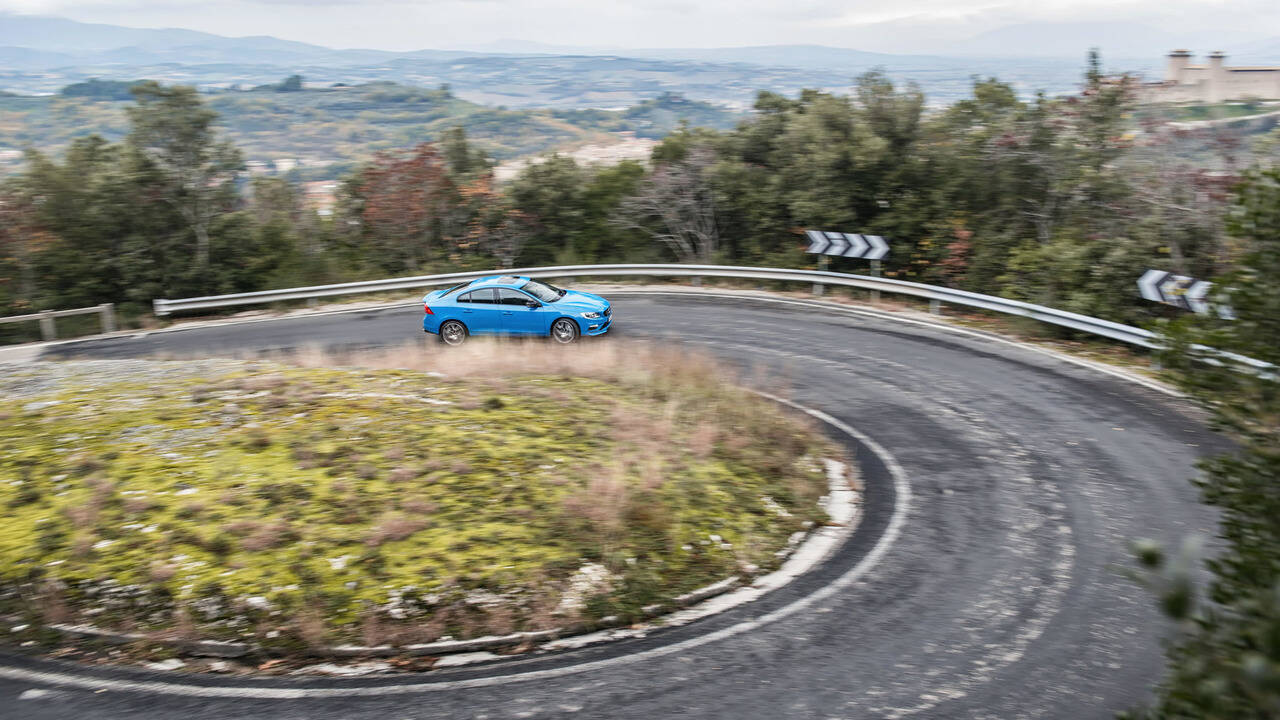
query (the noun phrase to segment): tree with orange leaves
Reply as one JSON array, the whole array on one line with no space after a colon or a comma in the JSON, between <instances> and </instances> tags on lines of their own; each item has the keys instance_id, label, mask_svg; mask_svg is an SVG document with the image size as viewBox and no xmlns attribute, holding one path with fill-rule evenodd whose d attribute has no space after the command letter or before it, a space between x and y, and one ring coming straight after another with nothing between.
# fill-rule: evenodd
<instances>
[{"instance_id":1,"label":"tree with orange leaves","mask_svg":"<svg viewBox=\"0 0 1280 720\"><path fill-rule=\"evenodd\" d=\"M431 259L448 253L451 245L466 236L470 213L458 186L450 175L446 160L433 143L422 143L407 152L381 152L363 172L353 186L364 245L373 264L391 271L418 272L425 268Z\"/></svg>"}]
</instances>

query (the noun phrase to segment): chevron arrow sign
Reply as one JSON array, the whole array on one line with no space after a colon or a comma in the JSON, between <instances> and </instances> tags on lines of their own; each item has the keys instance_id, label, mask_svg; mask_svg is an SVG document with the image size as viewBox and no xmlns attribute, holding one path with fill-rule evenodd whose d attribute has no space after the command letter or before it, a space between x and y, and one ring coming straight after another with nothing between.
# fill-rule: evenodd
<instances>
[{"instance_id":1,"label":"chevron arrow sign","mask_svg":"<svg viewBox=\"0 0 1280 720\"><path fill-rule=\"evenodd\" d=\"M1212 283L1205 281L1194 281L1192 285L1188 288L1183 298L1193 312L1200 314L1209 314L1210 310L1210 306L1206 299L1207 294L1212 286Z\"/></svg>"},{"instance_id":2,"label":"chevron arrow sign","mask_svg":"<svg viewBox=\"0 0 1280 720\"><path fill-rule=\"evenodd\" d=\"M1147 270L1137 281L1140 294L1145 299L1171 305L1200 314L1208 314L1213 311L1210 304L1206 299L1213 283L1158 270ZM1219 308L1218 313L1225 318L1230 316L1230 308Z\"/></svg>"},{"instance_id":3,"label":"chevron arrow sign","mask_svg":"<svg viewBox=\"0 0 1280 720\"><path fill-rule=\"evenodd\" d=\"M879 260L888 254L889 248L886 241L880 236L876 235L864 235L863 237L871 246L870 250L862 257L871 260Z\"/></svg>"},{"instance_id":4,"label":"chevron arrow sign","mask_svg":"<svg viewBox=\"0 0 1280 720\"><path fill-rule=\"evenodd\" d=\"M810 243L805 252L824 255L875 260L880 260L888 254L889 246L882 236L827 231L807 230L806 235Z\"/></svg>"},{"instance_id":5,"label":"chevron arrow sign","mask_svg":"<svg viewBox=\"0 0 1280 720\"><path fill-rule=\"evenodd\" d=\"M830 244L823 232L815 230L808 230L805 235L810 239L810 244L806 251L807 253L824 254Z\"/></svg>"},{"instance_id":6,"label":"chevron arrow sign","mask_svg":"<svg viewBox=\"0 0 1280 720\"><path fill-rule=\"evenodd\" d=\"M843 237L848 241L849 245L848 249L843 253L844 257L857 258L863 257L870 246L863 238L863 236L858 234L845 233Z\"/></svg>"},{"instance_id":7,"label":"chevron arrow sign","mask_svg":"<svg viewBox=\"0 0 1280 720\"><path fill-rule=\"evenodd\" d=\"M1171 273L1155 270L1147 270L1138 281L1138 285L1141 296L1145 299L1156 302L1165 302L1164 296L1160 293L1159 286Z\"/></svg>"},{"instance_id":8,"label":"chevron arrow sign","mask_svg":"<svg viewBox=\"0 0 1280 720\"><path fill-rule=\"evenodd\" d=\"M825 254L836 256L842 256L847 249L849 244L846 238L845 234L837 232L826 232L825 235L831 244L828 248Z\"/></svg>"}]
</instances>

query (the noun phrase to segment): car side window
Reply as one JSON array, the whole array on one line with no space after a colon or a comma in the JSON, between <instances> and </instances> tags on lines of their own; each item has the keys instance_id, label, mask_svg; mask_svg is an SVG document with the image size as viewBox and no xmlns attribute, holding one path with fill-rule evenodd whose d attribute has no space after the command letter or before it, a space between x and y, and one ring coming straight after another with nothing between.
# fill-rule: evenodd
<instances>
[{"instance_id":1,"label":"car side window","mask_svg":"<svg viewBox=\"0 0 1280 720\"><path fill-rule=\"evenodd\" d=\"M458 298L457 302L462 303L487 304L495 304L494 291L491 287L477 290L464 294Z\"/></svg>"},{"instance_id":2,"label":"car side window","mask_svg":"<svg viewBox=\"0 0 1280 720\"><path fill-rule=\"evenodd\" d=\"M525 306L532 298L519 291L507 288L498 288L497 291L500 304L506 305Z\"/></svg>"}]
</instances>

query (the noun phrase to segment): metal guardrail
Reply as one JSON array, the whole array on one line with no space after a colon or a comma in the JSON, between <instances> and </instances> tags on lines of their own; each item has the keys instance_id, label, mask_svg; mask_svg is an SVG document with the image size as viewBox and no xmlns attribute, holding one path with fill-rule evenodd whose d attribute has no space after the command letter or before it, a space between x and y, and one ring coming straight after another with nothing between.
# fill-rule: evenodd
<instances>
[{"instance_id":1,"label":"metal guardrail","mask_svg":"<svg viewBox=\"0 0 1280 720\"><path fill-rule=\"evenodd\" d=\"M294 300L314 300L319 298L445 286L497 274L516 275L541 278L626 276L641 277L714 277L805 283L812 283L817 294L826 285L866 289L874 293L887 292L930 300L931 312L938 313L942 303L975 308L1028 318L1150 349L1161 348L1158 335L1148 330L1088 316L1024 302L932 285L886 278L824 271L736 266L670 264L612 264L538 267L453 273L180 299L157 299L153 301L154 313L161 316L183 311L220 308ZM1201 346L1195 348L1268 377L1275 378L1275 367L1266 362Z\"/></svg>"},{"instance_id":2,"label":"metal guardrail","mask_svg":"<svg viewBox=\"0 0 1280 720\"><path fill-rule=\"evenodd\" d=\"M935 311L943 303L982 309L1034 319L1148 348L1158 348L1156 335L1147 330L1087 316L1014 300L902 280L822 271L734 266L666 264L615 264L608 265L561 266L479 271L422 276L180 299L157 299L152 302L157 316L192 310L211 309L294 300L308 300L346 295L426 288L447 285L501 273L543 278L625 276L674 277L717 277L807 283L859 288L927 299Z\"/></svg>"},{"instance_id":3,"label":"metal guardrail","mask_svg":"<svg viewBox=\"0 0 1280 720\"><path fill-rule=\"evenodd\" d=\"M116 326L114 304L110 303L105 303L91 307L56 311L48 310L37 313L16 316L0 317L0 324L34 321L39 321L43 340L47 341L57 339L55 318L95 313L99 315L102 333L115 332Z\"/></svg>"}]
</instances>

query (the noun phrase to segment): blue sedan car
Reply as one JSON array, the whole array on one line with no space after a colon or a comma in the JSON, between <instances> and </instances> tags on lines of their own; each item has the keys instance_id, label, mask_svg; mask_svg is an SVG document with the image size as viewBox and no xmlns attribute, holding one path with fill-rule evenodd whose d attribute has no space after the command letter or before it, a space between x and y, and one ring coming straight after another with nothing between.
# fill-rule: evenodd
<instances>
[{"instance_id":1,"label":"blue sedan car","mask_svg":"<svg viewBox=\"0 0 1280 720\"><path fill-rule=\"evenodd\" d=\"M425 313L423 324L424 332L435 334L447 345L459 345L470 335L500 334L511 335L547 336L562 344L572 343L580 337L602 335L608 331L612 318L611 304L604 298L591 294L557 288L547 283L525 277L503 275L487 277L429 293L423 299Z\"/></svg>"}]
</instances>

